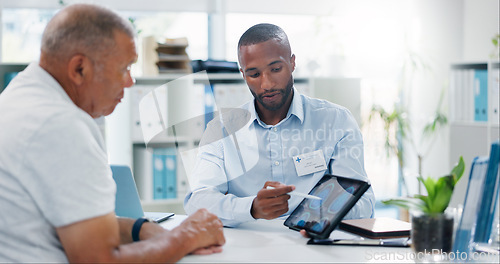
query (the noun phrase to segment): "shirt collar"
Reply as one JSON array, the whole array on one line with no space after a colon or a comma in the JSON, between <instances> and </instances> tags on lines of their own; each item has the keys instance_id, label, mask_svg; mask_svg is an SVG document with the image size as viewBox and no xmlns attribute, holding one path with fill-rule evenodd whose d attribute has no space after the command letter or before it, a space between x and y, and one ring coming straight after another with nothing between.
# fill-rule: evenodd
<instances>
[{"instance_id":1,"label":"shirt collar","mask_svg":"<svg viewBox=\"0 0 500 264\"><path fill-rule=\"evenodd\" d=\"M294 88L294 93L292 103L286 118L293 114L294 115L299 119L301 123L303 123L304 117L304 112L302 100L302 96L301 95L295 87Z\"/></svg>"},{"instance_id":2,"label":"shirt collar","mask_svg":"<svg viewBox=\"0 0 500 264\"><path fill-rule=\"evenodd\" d=\"M302 102L302 98L300 94L294 86L293 88L293 98L288 112L285 118L276 125L278 125L290 118L291 114L295 116L299 119L301 123L303 123L304 115L303 105ZM263 127L271 127L271 126L264 123L259 118L255 108L255 99L253 99L250 103L249 101L248 109L251 115L249 124L256 122Z\"/></svg>"},{"instance_id":3,"label":"shirt collar","mask_svg":"<svg viewBox=\"0 0 500 264\"><path fill-rule=\"evenodd\" d=\"M27 70L34 72L39 78L58 94L66 101L71 102L73 105L74 103L69 96L62 86L58 83L56 79L51 75L45 69L40 66L38 62L32 62L27 66Z\"/></svg>"}]
</instances>

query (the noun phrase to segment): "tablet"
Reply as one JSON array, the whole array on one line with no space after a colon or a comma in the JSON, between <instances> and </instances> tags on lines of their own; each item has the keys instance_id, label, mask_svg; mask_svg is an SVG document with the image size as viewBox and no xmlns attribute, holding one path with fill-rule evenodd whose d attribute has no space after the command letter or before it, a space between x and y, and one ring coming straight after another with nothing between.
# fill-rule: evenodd
<instances>
[{"instance_id":1,"label":"tablet","mask_svg":"<svg viewBox=\"0 0 500 264\"><path fill-rule=\"evenodd\" d=\"M325 174L309 193L309 194L321 197L323 200L304 199L285 221L284 225L292 229L297 231L302 229L306 230L310 237L315 238L324 239L329 237L331 232L336 228L343 218L368 189L371 185L364 181L333 175Z\"/></svg>"}]
</instances>

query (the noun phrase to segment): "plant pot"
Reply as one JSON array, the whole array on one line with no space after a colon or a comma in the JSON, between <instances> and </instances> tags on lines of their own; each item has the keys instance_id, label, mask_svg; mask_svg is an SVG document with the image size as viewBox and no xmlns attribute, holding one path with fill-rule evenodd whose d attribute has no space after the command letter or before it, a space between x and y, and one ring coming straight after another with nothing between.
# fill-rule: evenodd
<instances>
[{"instance_id":1,"label":"plant pot","mask_svg":"<svg viewBox=\"0 0 500 264\"><path fill-rule=\"evenodd\" d=\"M433 214L427 214L418 212L412 212L411 222L412 224L411 234L412 246L415 252L424 252L427 254L439 254L451 252L452 249L454 221L453 217L445 213Z\"/></svg>"}]
</instances>

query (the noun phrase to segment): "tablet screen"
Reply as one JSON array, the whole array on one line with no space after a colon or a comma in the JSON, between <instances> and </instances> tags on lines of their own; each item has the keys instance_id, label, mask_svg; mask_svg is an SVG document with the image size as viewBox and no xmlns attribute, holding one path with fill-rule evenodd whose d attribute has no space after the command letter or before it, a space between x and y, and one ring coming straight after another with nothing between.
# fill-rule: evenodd
<instances>
[{"instance_id":1,"label":"tablet screen","mask_svg":"<svg viewBox=\"0 0 500 264\"><path fill-rule=\"evenodd\" d=\"M315 186L308 194L319 196L323 200L304 199L286 220L284 225L296 230L306 229L310 236L317 238L327 238L333 230L369 187L370 185L366 182L354 179L331 175L326 174Z\"/></svg>"}]
</instances>

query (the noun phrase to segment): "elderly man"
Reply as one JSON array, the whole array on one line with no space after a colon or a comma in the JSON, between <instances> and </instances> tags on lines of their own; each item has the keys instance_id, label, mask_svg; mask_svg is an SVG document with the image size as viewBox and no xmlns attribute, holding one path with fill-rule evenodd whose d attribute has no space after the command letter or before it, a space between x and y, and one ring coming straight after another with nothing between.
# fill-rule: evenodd
<instances>
[{"instance_id":1,"label":"elderly man","mask_svg":"<svg viewBox=\"0 0 500 264\"><path fill-rule=\"evenodd\" d=\"M225 242L220 219L204 210L200 210L193 214L175 229L169 231L156 224L140 219L117 218L114 213L115 186L107 160L103 139L93 118L110 114L123 97L125 88L133 85L130 68L137 58L133 29L128 22L110 10L94 5L79 4L66 7L56 14L48 24L43 34L39 63L32 63L14 79L0 96L0 147L0 249L0 262L176 262L188 253L206 254L221 251L221 247Z\"/></svg>"}]
</instances>

